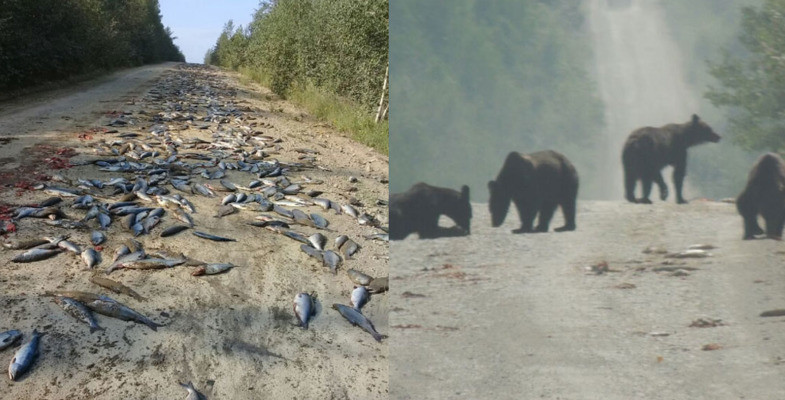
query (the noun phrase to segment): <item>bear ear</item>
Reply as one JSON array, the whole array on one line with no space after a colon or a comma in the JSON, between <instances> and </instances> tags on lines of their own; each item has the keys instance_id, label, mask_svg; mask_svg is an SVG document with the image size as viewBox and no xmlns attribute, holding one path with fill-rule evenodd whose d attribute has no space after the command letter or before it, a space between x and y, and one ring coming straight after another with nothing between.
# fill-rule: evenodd
<instances>
[{"instance_id":1,"label":"bear ear","mask_svg":"<svg viewBox=\"0 0 785 400\"><path fill-rule=\"evenodd\" d=\"M461 189L461 197L468 200L469 198L470 190L468 186L467 185L463 185Z\"/></svg>"},{"instance_id":2,"label":"bear ear","mask_svg":"<svg viewBox=\"0 0 785 400\"><path fill-rule=\"evenodd\" d=\"M692 121L690 121L694 124L696 124L698 123L700 119L698 115L697 114L693 114L692 117Z\"/></svg>"}]
</instances>

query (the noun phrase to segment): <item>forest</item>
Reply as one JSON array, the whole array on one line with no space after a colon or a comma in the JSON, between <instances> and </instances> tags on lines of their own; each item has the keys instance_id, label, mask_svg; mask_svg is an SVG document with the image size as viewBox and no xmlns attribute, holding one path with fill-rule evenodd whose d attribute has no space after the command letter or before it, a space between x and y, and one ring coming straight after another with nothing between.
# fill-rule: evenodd
<instances>
[{"instance_id":1,"label":"forest","mask_svg":"<svg viewBox=\"0 0 785 400\"><path fill-rule=\"evenodd\" d=\"M605 178L600 172L601 158L618 157L621 147L605 150L600 137L605 123L605 108L595 75L595 58L586 3L558 0L484 2L472 0L447 3L404 0L391 3L390 59L391 93L397 114L391 139L391 192L401 192L417 181L455 188L469 183L474 201L487 200L486 182L495 176L505 155L511 151L531 152L549 148L560 150L574 162L581 176L581 198L611 199L597 189ZM785 106L785 67L785 24L780 23L785 12L785 2L778 0L700 0L692 1L664 0L657 3L665 22L662 38L675 42L680 52L684 79L697 102L695 110L684 110L683 117L671 122L684 123L692 113L697 113L725 138L719 145L704 145L691 150L687 179L701 196L713 198L735 197L742 188L752 161L763 151L785 151ZM596 0L628 6L637 0Z\"/></svg>"},{"instance_id":2,"label":"forest","mask_svg":"<svg viewBox=\"0 0 785 400\"><path fill-rule=\"evenodd\" d=\"M107 71L117 68L167 61L184 61L184 57L173 42L172 32L162 25L158 0L0 0L0 93L95 72Z\"/></svg>"},{"instance_id":3,"label":"forest","mask_svg":"<svg viewBox=\"0 0 785 400\"><path fill-rule=\"evenodd\" d=\"M375 123L381 98L386 105L386 95L384 90L388 57L388 5L386 0L277 0L261 2L249 27L236 26L229 20L213 48L205 55L205 63L239 71L268 87L276 94L293 100L318 116L331 121L340 129L349 131L359 140L383 152L387 152L388 129L386 121Z\"/></svg>"}]
</instances>

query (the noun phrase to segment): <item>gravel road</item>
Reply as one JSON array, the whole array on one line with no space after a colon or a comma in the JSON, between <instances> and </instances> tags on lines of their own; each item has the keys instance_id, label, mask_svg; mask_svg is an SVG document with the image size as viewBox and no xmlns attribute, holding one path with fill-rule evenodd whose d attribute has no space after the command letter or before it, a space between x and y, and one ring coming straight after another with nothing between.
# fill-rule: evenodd
<instances>
[{"instance_id":1,"label":"gravel road","mask_svg":"<svg viewBox=\"0 0 785 400\"><path fill-rule=\"evenodd\" d=\"M390 398L401 399L776 399L785 398L785 317L762 318L760 312L785 308L785 248L781 242L769 240L741 241L742 224L733 204L695 199L687 206L658 202L651 207L615 201L580 201L576 232L518 235L509 232L519 225L513 210L501 228L491 228L487 204L475 204L471 237L419 240L414 236L392 244ZM713 244L709 258L671 258L657 251L680 252L694 244ZM603 270L606 263L609 271L599 274L591 269ZM550 226L561 226L559 216Z\"/></svg>"}]
</instances>

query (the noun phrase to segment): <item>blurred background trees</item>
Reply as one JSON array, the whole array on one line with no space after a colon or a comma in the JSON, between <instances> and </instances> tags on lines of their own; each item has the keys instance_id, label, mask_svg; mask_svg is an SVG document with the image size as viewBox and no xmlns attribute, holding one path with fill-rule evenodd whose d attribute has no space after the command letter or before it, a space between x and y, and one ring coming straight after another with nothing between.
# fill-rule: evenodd
<instances>
[{"instance_id":1,"label":"blurred background trees","mask_svg":"<svg viewBox=\"0 0 785 400\"><path fill-rule=\"evenodd\" d=\"M171 31L162 25L158 0L0 0L0 91L17 89L49 81L61 80L75 75L121 67L166 61L184 61L184 57L174 44Z\"/></svg>"}]
</instances>

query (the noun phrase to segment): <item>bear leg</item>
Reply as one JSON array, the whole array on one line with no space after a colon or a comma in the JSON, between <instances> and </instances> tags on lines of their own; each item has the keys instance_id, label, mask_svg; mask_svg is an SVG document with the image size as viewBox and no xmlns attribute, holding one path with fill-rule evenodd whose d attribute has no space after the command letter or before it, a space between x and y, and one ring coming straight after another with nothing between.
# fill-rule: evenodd
<instances>
[{"instance_id":1,"label":"bear leg","mask_svg":"<svg viewBox=\"0 0 785 400\"><path fill-rule=\"evenodd\" d=\"M668 188L662 176L661 171L657 171L655 175L654 176L654 180L657 185L658 185L660 194L660 198L663 202L664 201L666 200L669 194Z\"/></svg>"},{"instance_id":2,"label":"bear leg","mask_svg":"<svg viewBox=\"0 0 785 400\"><path fill-rule=\"evenodd\" d=\"M541 205L539 212L539 218L537 227L535 228L535 232L548 232L550 223L558 204L554 202L546 202Z\"/></svg>"},{"instance_id":3,"label":"bear leg","mask_svg":"<svg viewBox=\"0 0 785 400\"><path fill-rule=\"evenodd\" d=\"M576 229L575 217L576 213L576 198L573 196L571 199L561 203L562 212L564 217L565 225L561 227L555 229L556 232L573 231Z\"/></svg>"},{"instance_id":4,"label":"bear leg","mask_svg":"<svg viewBox=\"0 0 785 400\"><path fill-rule=\"evenodd\" d=\"M673 175L673 179L675 188L677 204L687 204L688 202L683 198L682 193L683 184L684 178L686 174L686 157L683 163L677 163L674 168Z\"/></svg>"},{"instance_id":5,"label":"bear leg","mask_svg":"<svg viewBox=\"0 0 785 400\"><path fill-rule=\"evenodd\" d=\"M634 196L635 187L638 179L637 175L632 172L629 167L625 167L624 176L625 174L625 196L627 200L632 203L636 203L637 202Z\"/></svg>"},{"instance_id":6,"label":"bear leg","mask_svg":"<svg viewBox=\"0 0 785 400\"><path fill-rule=\"evenodd\" d=\"M653 180L650 175L642 176L642 198L637 201L638 203L643 204L652 204L651 200L649 199L651 192Z\"/></svg>"},{"instance_id":7,"label":"bear leg","mask_svg":"<svg viewBox=\"0 0 785 400\"><path fill-rule=\"evenodd\" d=\"M785 216L783 212L784 210L773 210L764 214L764 218L766 226L766 237L777 240L782 240L783 224L785 221Z\"/></svg>"},{"instance_id":8,"label":"bear leg","mask_svg":"<svg viewBox=\"0 0 785 400\"><path fill-rule=\"evenodd\" d=\"M513 201L520 217L521 223L521 227L512 231L512 233L516 234L523 233L528 233L533 232L533 223L536 216L537 210L535 207L526 204L522 201L516 200L514 199Z\"/></svg>"}]
</instances>

